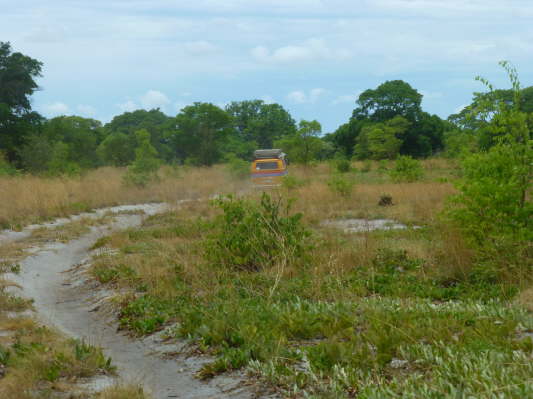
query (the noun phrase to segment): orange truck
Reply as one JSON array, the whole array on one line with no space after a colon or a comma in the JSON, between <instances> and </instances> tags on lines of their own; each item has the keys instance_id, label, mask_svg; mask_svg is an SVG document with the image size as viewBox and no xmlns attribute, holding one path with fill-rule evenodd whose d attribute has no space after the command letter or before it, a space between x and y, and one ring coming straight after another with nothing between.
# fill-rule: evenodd
<instances>
[{"instance_id":1,"label":"orange truck","mask_svg":"<svg viewBox=\"0 0 533 399\"><path fill-rule=\"evenodd\" d=\"M286 154L280 149L262 149L254 151L254 160L251 166L251 175L254 185L264 187L280 185L283 177L288 174L287 167L287 161Z\"/></svg>"}]
</instances>

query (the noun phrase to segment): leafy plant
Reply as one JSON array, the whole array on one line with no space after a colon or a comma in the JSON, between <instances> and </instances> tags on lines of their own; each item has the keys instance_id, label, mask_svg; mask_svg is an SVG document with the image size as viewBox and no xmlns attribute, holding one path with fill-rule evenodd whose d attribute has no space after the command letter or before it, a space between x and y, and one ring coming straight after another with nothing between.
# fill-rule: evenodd
<instances>
[{"instance_id":1,"label":"leafy plant","mask_svg":"<svg viewBox=\"0 0 533 399\"><path fill-rule=\"evenodd\" d=\"M351 171L352 169L351 163L349 160L343 159L339 159L341 160L337 160L335 165L336 167L337 172L342 173L347 173Z\"/></svg>"},{"instance_id":2,"label":"leafy plant","mask_svg":"<svg viewBox=\"0 0 533 399\"><path fill-rule=\"evenodd\" d=\"M488 122L484 130L495 144L486 151L468 156L462 162L463 176L457 185L460 193L454 197L448 214L458 224L479 250L479 254L486 268L492 268L489 264L495 262L506 267L515 267L514 279L531 274L531 263L524 260L530 257L529 245L533 237L532 217L533 213L533 204L530 199L533 175L533 152L531 135L533 124L532 117L520 110L521 98L521 89L516 70L507 63L502 62L512 84L514 97L510 103L494 94L492 85L484 79L478 77L489 89L493 95L486 97L492 101L480 102L476 113L487 116Z\"/></svg>"},{"instance_id":3,"label":"leafy plant","mask_svg":"<svg viewBox=\"0 0 533 399\"><path fill-rule=\"evenodd\" d=\"M310 234L301 222L302 214L290 214L291 202L284 203L281 197L274 199L267 193L263 193L259 204L251 201L230 196L222 199L215 200L214 204L223 211L214 224L215 232L206 242L206 255L212 264L238 270L257 271L281 263L291 264L303 256L308 245L308 238Z\"/></svg>"},{"instance_id":4,"label":"leafy plant","mask_svg":"<svg viewBox=\"0 0 533 399\"><path fill-rule=\"evenodd\" d=\"M424 174L421 162L409 156L399 156L396 161L393 169L388 172L394 182L413 182L421 179Z\"/></svg>"},{"instance_id":5,"label":"leafy plant","mask_svg":"<svg viewBox=\"0 0 533 399\"><path fill-rule=\"evenodd\" d=\"M344 197L348 197L351 195L353 188L354 184L354 180L339 174L334 174L328 179L327 184L332 191Z\"/></svg>"}]
</instances>

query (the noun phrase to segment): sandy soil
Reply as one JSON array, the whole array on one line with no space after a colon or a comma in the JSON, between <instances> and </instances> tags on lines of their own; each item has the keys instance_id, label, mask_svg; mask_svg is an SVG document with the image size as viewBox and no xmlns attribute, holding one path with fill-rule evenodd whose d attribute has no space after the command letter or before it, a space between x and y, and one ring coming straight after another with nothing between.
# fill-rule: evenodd
<instances>
[{"instance_id":1,"label":"sandy soil","mask_svg":"<svg viewBox=\"0 0 533 399\"><path fill-rule=\"evenodd\" d=\"M155 398L242 398L265 397L244 376L237 374L221 376L206 382L194 378L194 374L210 359L178 353L186 344L182 342L167 343L157 334L142 340L129 337L117 330L116 317L100 310L100 305L111 293L104 291L84 274L90 248L98 238L107 234L111 231L140 225L144 216L136 214L118 214L110 225L93 227L90 233L64 244L56 243L32 250L32 255L22 261L20 274L8 276L22 287L22 295L33 299L37 317L48 325L55 327L69 335L102 347L106 355L111 357L121 379L127 382L141 383ZM68 219L61 219L46 225L52 227L80 217L98 217L108 212L143 210L146 215L157 213L166 208L162 203L105 209ZM0 236L0 244L26 237L35 229L44 225L33 225L20 232L3 232ZM105 379L94 384L97 388L101 388L113 381Z\"/></svg>"}]
</instances>

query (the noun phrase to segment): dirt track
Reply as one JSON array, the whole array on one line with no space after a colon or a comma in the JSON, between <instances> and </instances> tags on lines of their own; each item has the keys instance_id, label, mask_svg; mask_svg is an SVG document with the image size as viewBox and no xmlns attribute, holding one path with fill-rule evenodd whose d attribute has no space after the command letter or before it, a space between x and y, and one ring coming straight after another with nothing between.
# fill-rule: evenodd
<instances>
[{"instance_id":1,"label":"dirt track","mask_svg":"<svg viewBox=\"0 0 533 399\"><path fill-rule=\"evenodd\" d=\"M9 277L23 287L23 296L34 299L34 305L38 318L46 324L57 328L70 336L84 339L88 342L102 347L106 355L111 357L118 370L119 378L127 382L140 383L156 398L250 398L258 396L250 385L239 375L223 376L213 379L207 383L194 378L194 374L208 359L175 354L185 343L175 341L170 345L160 341L157 335L141 340L131 338L117 331L116 322L112 316L99 311L99 305L105 298L105 294L83 274L90 248L98 238L114 230L135 226L141 224L142 216L133 214L116 215L115 221L108 226L93 228L90 233L64 244L55 243L35 250L34 254L21 262L21 273ZM136 206L149 214L161 211L164 206ZM13 240L5 235L0 242ZM173 353L172 357L164 355L169 353ZM22 233L15 238L23 237ZM104 380L102 384L110 381Z\"/></svg>"}]
</instances>

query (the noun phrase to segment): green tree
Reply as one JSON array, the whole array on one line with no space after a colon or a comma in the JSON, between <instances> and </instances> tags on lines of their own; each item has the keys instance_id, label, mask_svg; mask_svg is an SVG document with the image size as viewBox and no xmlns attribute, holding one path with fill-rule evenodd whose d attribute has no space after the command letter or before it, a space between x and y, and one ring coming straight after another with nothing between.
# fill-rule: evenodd
<instances>
[{"instance_id":1,"label":"green tree","mask_svg":"<svg viewBox=\"0 0 533 399\"><path fill-rule=\"evenodd\" d=\"M134 158L136 143L137 140L133 137L120 132L115 132L108 135L97 148L97 155L103 164L117 166L125 166L132 162Z\"/></svg>"},{"instance_id":2,"label":"green tree","mask_svg":"<svg viewBox=\"0 0 533 399\"><path fill-rule=\"evenodd\" d=\"M161 163L157 156L157 151L151 143L150 133L146 129L141 129L135 133L138 144L137 148L135 150L135 160L128 168L127 172L124 176L124 180L126 184L131 184L142 187L158 179L157 173L160 167Z\"/></svg>"},{"instance_id":3,"label":"green tree","mask_svg":"<svg viewBox=\"0 0 533 399\"><path fill-rule=\"evenodd\" d=\"M289 113L280 104L266 104L261 100L246 100L248 101L233 102L226 106L226 111L233 119L233 125L236 131L236 137L245 142L253 142L257 146L254 148L272 148L274 141L282 137L294 134L296 131L296 126L295 122Z\"/></svg>"},{"instance_id":4,"label":"green tree","mask_svg":"<svg viewBox=\"0 0 533 399\"><path fill-rule=\"evenodd\" d=\"M367 120L359 120L352 117L348 122L340 126L335 132L325 135L324 140L327 142L332 144L336 152L339 156L348 158L349 160L354 154L354 147L356 143L356 140L364 126L371 123Z\"/></svg>"},{"instance_id":5,"label":"green tree","mask_svg":"<svg viewBox=\"0 0 533 399\"><path fill-rule=\"evenodd\" d=\"M357 101L358 107L353 111L352 118L362 123L354 126L360 127L355 132L357 137L367 123L383 123L392 119L397 116L401 116L410 122L410 126L404 133L400 150L400 154L422 157L428 156L441 150L443 146L443 134L448 125L437 116L423 112L421 107L422 95L403 80L386 81L373 90L369 89L362 93Z\"/></svg>"},{"instance_id":6,"label":"green tree","mask_svg":"<svg viewBox=\"0 0 533 399\"><path fill-rule=\"evenodd\" d=\"M57 141L53 146L50 160L47 164L47 174L54 176L67 175L72 176L80 174L81 170L79 164L75 162L71 159L71 150L70 145L61 141Z\"/></svg>"},{"instance_id":7,"label":"green tree","mask_svg":"<svg viewBox=\"0 0 533 399\"><path fill-rule=\"evenodd\" d=\"M41 77L42 63L18 52L12 52L10 42L0 42L0 149L4 150L9 161L18 161L17 149L24 142L25 136L38 129L42 118L36 113L31 111L30 96L39 88L34 78Z\"/></svg>"},{"instance_id":8,"label":"green tree","mask_svg":"<svg viewBox=\"0 0 533 399\"><path fill-rule=\"evenodd\" d=\"M142 109L131 112L126 112L120 115L115 116L110 122L105 125L105 129L106 135L115 135L111 142L116 143L123 140L125 135L129 140L124 149L120 151L120 157L111 157L108 151L100 150L107 154L105 159L112 164L119 162L123 165L123 159L127 158L126 164L131 162L135 156L134 152L137 145L136 136L137 131L143 129L150 133L151 143L158 153L160 157L168 161L172 160L172 152L166 140L166 132L171 126L172 118L166 115L158 109L154 109L147 111Z\"/></svg>"},{"instance_id":9,"label":"green tree","mask_svg":"<svg viewBox=\"0 0 533 399\"><path fill-rule=\"evenodd\" d=\"M463 178L458 185L459 193L455 198L455 202L458 206L451 210L451 215L480 250L481 257L503 260L508 267L514 265L522 269L524 258L520 259L519 254L525 251L533 238L532 228L533 205L530 198L533 175L533 151L532 146L533 116L521 110L521 98L522 92L516 70L506 62L502 62L512 84L513 101L495 96L487 96L491 101L480 105L479 112L491 113L486 128L495 138L495 144L488 149L467 157L463 162ZM495 93L491 84L483 78L477 78L486 85L491 93Z\"/></svg>"},{"instance_id":10,"label":"green tree","mask_svg":"<svg viewBox=\"0 0 533 399\"><path fill-rule=\"evenodd\" d=\"M174 152L174 157L182 161L186 159L195 164L201 165L210 166L222 159L223 152L227 145L229 137L233 132L231 117L222 109L210 103L202 103L198 102L190 106L185 107L175 118L172 124L176 128L169 133L169 139L171 147Z\"/></svg>"},{"instance_id":11,"label":"green tree","mask_svg":"<svg viewBox=\"0 0 533 399\"><path fill-rule=\"evenodd\" d=\"M289 160L306 165L314 160L326 158L332 152L332 148L318 136L321 134L321 126L319 122L315 120L311 121L302 120L300 121L298 130L295 134L287 136L275 142L275 146L284 150L288 155Z\"/></svg>"},{"instance_id":12,"label":"green tree","mask_svg":"<svg viewBox=\"0 0 533 399\"><path fill-rule=\"evenodd\" d=\"M61 142L67 144L69 153L66 155L68 161L79 165L82 169L86 169L98 166L98 159L96 150L104 135L103 129L101 123L97 120L75 116L60 116L47 121L43 126L43 134L50 143L56 143Z\"/></svg>"},{"instance_id":13,"label":"green tree","mask_svg":"<svg viewBox=\"0 0 533 399\"><path fill-rule=\"evenodd\" d=\"M28 137L26 141L18 151L22 166L27 171L38 174L43 173L48 170L49 164L54 154L54 146L44 135L33 134Z\"/></svg>"},{"instance_id":14,"label":"green tree","mask_svg":"<svg viewBox=\"0 0 533 399\"><path fill-rule=\"evenodd\" d=\"M457 129L453 129L448 131L444 135L444 156L450 158L457 158L461 156L466 154L475 152L477 149L477 138L473 132L465 130Z\"/></svg>"},{"instance_id":15,"label":"green tree","mask_svg":"<svg viewBox=\"0 0 533 399\"><path fill-rule=\"evenodd\" d=\"M404 135L410 126L410 122L401 116L397 116L383 123L376 123L366 125L356 139L356 143L354 149L354 155L360 159L394 159L399 153Z\"/></svg>"},{"instance_id":16,"label":"green tree","mask_svg":"<svg viewBox=\"0 0 533 399\"><path fill-rule=\"evenodd\" d=\"M393 118L398 115L402 116L411 121L418 119L421 109L422 94L420 94L407 83L401 80L395 80L393 81L387 81L379 86L375 89L369 89L363 92L359 97L357 101L358 106L353 113L354 118L360 120L369 119L374 122L383 122Z\"/></svg>"}]
</instances>

